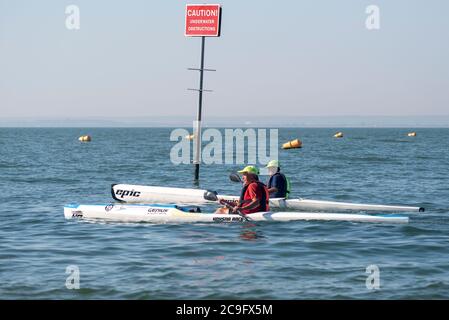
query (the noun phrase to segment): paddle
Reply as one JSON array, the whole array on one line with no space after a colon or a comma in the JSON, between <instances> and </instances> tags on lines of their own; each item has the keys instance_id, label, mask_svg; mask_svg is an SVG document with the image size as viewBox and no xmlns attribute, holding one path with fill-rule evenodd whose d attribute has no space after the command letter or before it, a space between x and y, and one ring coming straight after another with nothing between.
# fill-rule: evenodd
<instances>
[{"instance_id":1,"label":"paddle","mask_svg":"<svg viewBox=\"0 0 449 320\"><path fill-rule=\"evenodd\" d=\"M213 191L206 191L203 198L209 201L213 201L218 202L219 200L217 196L217 193ZM247 215L243 214L240 210L237 210L236 213L247 221L251 221L251 219L249 219ZM232 206L228 205L230 204L225 203L225 206L230 209L232 209Z\"/></svg>"},{"instance_id":2,"label":"paddle","mask_svg":"<svg viewBox=\"0 0 449 320\"><path fill-rule=\"evenodd\" d=\"M242 182L242 181L239 174L237 173L231 173L229 177L232 182Z\"/></svg>"}]
</instances>

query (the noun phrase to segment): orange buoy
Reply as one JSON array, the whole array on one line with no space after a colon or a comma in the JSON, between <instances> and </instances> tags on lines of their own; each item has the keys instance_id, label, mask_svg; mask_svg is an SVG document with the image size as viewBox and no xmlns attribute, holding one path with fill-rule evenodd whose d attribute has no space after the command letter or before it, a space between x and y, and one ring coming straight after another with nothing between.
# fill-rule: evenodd
<instances>
[{"instance_id":1,"label":"orange buoy","mask_svg":"<svg viewBox=\"0 0 449 320\"><path fill-rule=\"evenodd\" d=\"M417 136L416 132L412 132L408 133L409 138L410 137L414 137Z\"/></svg>"},{"instance_id":2,"label":"orange buoy","mask_svg":"<svg viewBox=\"0 0 449 320\"><path fill-rule=\"evenodd\" d=\"M298 139L294 139L296 140L293 140L283 144L282 147L284 149L301 148L302 146L302 142Z\"/></svg>"},{"instance_id":3,"label":"orange buoy","mask_svg":"<svg viewBox=\"0 0 449 320\"><path fill-rule=\"evenodd\" d=\"M342 138L343 137L343 133L341 132L336 132L338 133L334 134L334 137L337 138Z\"/></svg>"},{"instance_id":4,"label":"orange buoy","mask_svg":"<svg viewBox=\"0 0 449 320\"><path fill-rule=\"evenodd\" d=\"M90 142L91 140L91 136L87 135L84 135L78 138L78 140L82 142Z\"/></svg>"}]
</instances>

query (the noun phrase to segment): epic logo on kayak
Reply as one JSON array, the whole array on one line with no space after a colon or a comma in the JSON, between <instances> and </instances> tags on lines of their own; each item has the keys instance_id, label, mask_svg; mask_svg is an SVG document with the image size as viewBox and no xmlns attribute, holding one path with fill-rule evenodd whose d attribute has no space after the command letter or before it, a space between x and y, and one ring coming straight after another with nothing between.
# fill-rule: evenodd
<instances>
[{"instance_id":1,"label":"epic logo on kayak","mask_svg":"<svg viewBox=\"0 0 449 320\"><path fill-rule=\"evenodd\" d=\"M140 196L141 192L136 191L132 190L131 191L127 190L118 190L115 192L116 196L121 196L119 197L124 198L125 196L138 197Z\"/></svg>"}]
</instances>

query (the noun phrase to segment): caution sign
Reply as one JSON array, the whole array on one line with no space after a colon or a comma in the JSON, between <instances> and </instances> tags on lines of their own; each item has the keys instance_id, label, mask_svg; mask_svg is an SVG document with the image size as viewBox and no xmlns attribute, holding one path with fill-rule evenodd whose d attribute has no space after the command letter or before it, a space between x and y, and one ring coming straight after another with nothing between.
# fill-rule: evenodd
<instances>
[{"instance_id":1,"label":"caution sign","mask_svg":"<svg viewBox=\"0 0 449 320\"><path fill-rule=\"evenodd\" d=\"M185 32L185 36L195 36L220 37L221 12L221 8L219 4L186 4Z\"/></svg>"}]
</instances>

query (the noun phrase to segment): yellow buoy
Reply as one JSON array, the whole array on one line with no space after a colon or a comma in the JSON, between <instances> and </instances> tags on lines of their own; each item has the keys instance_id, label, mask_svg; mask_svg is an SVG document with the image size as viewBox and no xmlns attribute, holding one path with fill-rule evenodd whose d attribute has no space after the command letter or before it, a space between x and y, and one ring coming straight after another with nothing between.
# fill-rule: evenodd
<instances>
[{"instance_id":1,"label":"yellow buoy","mask_svg":"<svg viewBox=\"0 0 449 320\"><path fill-rule=\"evenodd\" d=\"M191 134L184 137L188 140L193 140L195 136L194 134Z\"/></svg>"},{"instance_id":2,"label":"yellow buoy","mask_svg":"<svg viewBox=\"0 0 449 320\"><path fill-rule=\"evenodd\" d=\"M411 137L415 137L417 135L416 132L411 132L407 134L409 135L407 136Z\"/></svg>"},{"instance_id":3,"label":"yellow buoy","mask_svg":"<svg viewBox=\"0 0 449 320\"><path fill-rule=\"evenodd\" d=\"M296 140L293 140L283 144L282 147L284 149L301 148L302 146L302 142L298 139L294 139Z\"/></svg>"},{"instance_id":4,"label":"yellow buoy","mask_svg":"<svg viewBox=\"0 0 449 320\"><path fill-rule=\"evenodd\" d=\"M91 140L91 136L87 135L82 135L84 136L80 136L78 139L79 141L84 142L90 142Z\"/></svg>"},{"instance_id":5,"label":"yellow buoy","mask_svg":"<svg viewBox=\"0 0 449 320\"><path fill-rule=\"evenodd\" d=\"M337 138L342 138L343 137L343 133L341 132L336 132L338 133L334 134L334 137Z\"/></svg>"}]
</instances>

